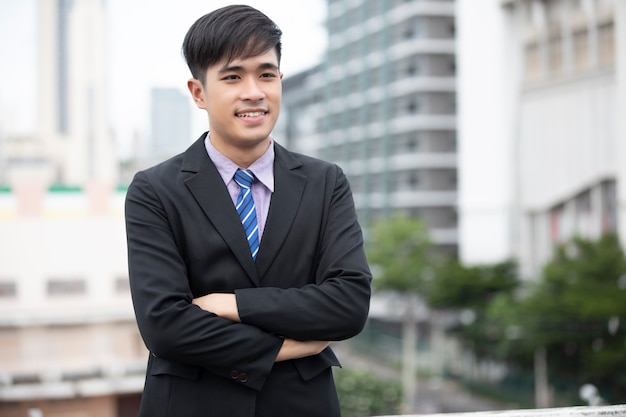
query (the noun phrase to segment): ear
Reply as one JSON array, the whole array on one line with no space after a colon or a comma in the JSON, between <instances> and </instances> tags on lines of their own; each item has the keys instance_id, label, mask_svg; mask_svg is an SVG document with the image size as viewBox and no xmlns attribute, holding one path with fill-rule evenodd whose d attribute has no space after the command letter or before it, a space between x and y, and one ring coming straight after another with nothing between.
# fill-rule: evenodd
<instances>
[{"instance_id":1,"label":"ear","mask_svg":"<svg viewBox=\"0 0 626 417\"><path fill-rule=\"evenodd\" d=\"M285 75L281 72L279 73L280 79L281 81L283 79L283 75Z\"/></svg>"},{"instance_id":2,"label":"ear","mask_svg":"<svg viewBox=\"0 0 626 417\"><path fill-rule=\"evenodd\" d=\"M188 80L187 85L192 97L198 108L202 109L206 109L206 106L204 92L204 88L201 82L194 78Z\"/></svg>"}]
</instances>

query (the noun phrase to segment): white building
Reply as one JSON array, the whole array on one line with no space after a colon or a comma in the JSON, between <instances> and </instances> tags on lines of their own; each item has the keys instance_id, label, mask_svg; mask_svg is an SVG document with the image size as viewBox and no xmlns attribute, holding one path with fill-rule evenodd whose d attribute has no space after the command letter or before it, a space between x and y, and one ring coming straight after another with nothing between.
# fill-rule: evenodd
<instances>
[{"instance_id":1,"label":"white building","mask_svg":"<svg viewBox=\"0 0 626 417\"><path fill-rule=\"evenodd\" d=\"M23 181L25 176L52 184L69 184L81 186L94 181L114 185L117 180L117 167L114 145L108 124L106 100L106 75L105 20L104 2L100 0L38 0L38 85L37 94L38 116L38 129L34 138L0 142L0 153L5 171L0 180L12 182Z\"/></svg>"},{"instance_id":2,"label":"white building","mask_svg":"<svg viewBox=\"0 0 626 417\"><path fill-rule=\"evenodd\" d=\"M106 98L104 0L40 0L38 4L39 20L39 46L38 131L34 137L0 141L0 367L0 413L3 417L88 415L96 417L136 417L144 377L147 353L136 326L128 285L123 205L126 190L117 188L117 163L107 123Z\"/></svg>"},{"instance_id":3,"label":"white building","mask_svg":"<svg viewBox=\"0 0 626 417\"><path fill-rule=\"evenodd\" d=\"M626 2L619 0L457 0L459 79L459 164L460 256L467 263L494 262L512 257L520 260L524 277L535 277L551 255L555 245L577 234L586 237L596 237L606 231L617 231L626 244L626 117L626 27Z\"/></svg>"},{"instance_id":4,"label":"white building","mask_svg":"<svg viewBox=\"0 0 626 417\"><path fill-rule=\"evenodd\" d=\"M128 285L124 220L123 213L124 189L113 193L108 189L47 188L32 185L0 188L0 368L0 415L8 417L25 416L28 409L38 409L46 416L68 416L73 412L100 417L123 417L136 415L139 396L142 390L147 352L137 330Z\"/></svg>"}]
</instances>

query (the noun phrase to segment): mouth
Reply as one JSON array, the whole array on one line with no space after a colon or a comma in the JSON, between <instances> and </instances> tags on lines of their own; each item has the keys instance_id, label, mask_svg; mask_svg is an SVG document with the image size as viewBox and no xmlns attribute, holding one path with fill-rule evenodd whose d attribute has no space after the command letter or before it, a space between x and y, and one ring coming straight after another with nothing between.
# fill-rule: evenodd
<instances>
[{"instance_id":1,"label":"mouth","mask_svg":"<svg viewBox=\"0 0 626 417\"><path fill-rule=\"evenodd\" d=\"M263 116L264 116L269 112L265 111L251 111L247 112L242 112L236 113L236 117L241 118L257 118Z\"/></svg>"}]
</instances>

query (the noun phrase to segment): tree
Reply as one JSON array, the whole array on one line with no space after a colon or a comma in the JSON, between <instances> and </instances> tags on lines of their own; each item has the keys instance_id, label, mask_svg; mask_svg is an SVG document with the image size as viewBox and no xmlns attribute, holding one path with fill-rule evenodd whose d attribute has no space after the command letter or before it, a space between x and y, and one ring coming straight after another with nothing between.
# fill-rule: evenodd
<instances>
[{"instance_id":1,"label":"tree","mask_svg":"<svg viewBox=\"0 0 626 417\"><path fill-rule=\"evenodd\" d=\"M400 405L402 394L400 384L396 382L379 378L372 372L365 370L350 370L341 368L334 371L338 395L341 408L341 415L344 417L364 417L378 415L396 414Z\"/></svg>"},{"instance_id":2,"label":"tree","mask_svg":"<svg viewBox=\"0 0 626 417\"><path fill-rule=\"evenodd\" d=\"M416 296L423 289L425 280L432 268L429 260L431 245L427 231L422 223L417 219L398 214L378 221L371 226L367 249L368 258L374 272L373 288L377 291L388 291L395 292L402 298L405 310L403 317L403 359L403 386L404 412L413 412L413 400L417 386L415 356L416 348L417 326Z\"/></svg>"},{"instance_id":3,"label":"tree","mask_svg":"<svg viewBox=\"0 0 626 417\"><path fill-rule=\"evenodd\" d=\"M554 377L574 382L578 387L586 383L592 383L604 388L603 395L608 395L613 401L626 401L626 364L624 350L626 343L626 260L618 238L615 234L607 234L596 240L575 238L558 247L552 260L545 266L541 279L528 290L528 295L519 301L516 316L523 337L520 341L521 353L528 354L538 348L545 347L548 357L548 371Z\"/></svg>"},{"instance_id":4,"label":"tree","mask_svg":"<svg viewBox=\"0 0 626 417\"><path fill-rule=\"evenodd\" d=\"M402 293L419 293L423 286L424 271L430 268L429 252L432 246L426 229L419 219L397 214L388 218L380 220L374 223L370 230L367 248L368 260L378 269L373 284L374 289L380 291L396 291Z\"/></svg>"},{"instance_id":5,"label":"tree","mask_svg":"<svg viewBox=\"0 0 626 417\"><path fill-rule=\"evenodd\" d=\"M466 266L454 259L450 259L440 265L433 279L428 282L428 287L426 291L428 305L433 308L443 310L463 310L462 319L455 331L465 343L470 346L478 357L491 357L498 356L497 342L502 336L500 323L488 320L487 315L495 302L499 307L503 303L509 303L513 294L519 285L518 271L516 262L509 260L501 263Z\"/></svg>"}]
</instances>

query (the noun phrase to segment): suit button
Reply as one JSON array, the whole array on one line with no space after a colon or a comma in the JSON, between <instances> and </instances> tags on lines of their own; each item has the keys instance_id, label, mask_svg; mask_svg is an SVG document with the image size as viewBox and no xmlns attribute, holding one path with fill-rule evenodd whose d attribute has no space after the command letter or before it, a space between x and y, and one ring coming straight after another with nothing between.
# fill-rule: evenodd
<instances>
[{"instance_id":1,"label":"suit button","mask_svg":"<svg viewBox=\"0 0 626 417\"><path fill-rule=\"evenodd\" d=\"M242 383L246 383L248 381L248 377L247 373L243 372L238 375L237 380Z\"/></svg>"},{"instance_id":2,"label":"suit button","mask_svg":"<svg viewBox=\"0 0 626 417\"><path fill-rule=\"evenodd\" d=\"M232 370L230 373L231 378L234 379L238 379L240 377L240 373L236 370Z\"/></svg>"}]
</instances>

